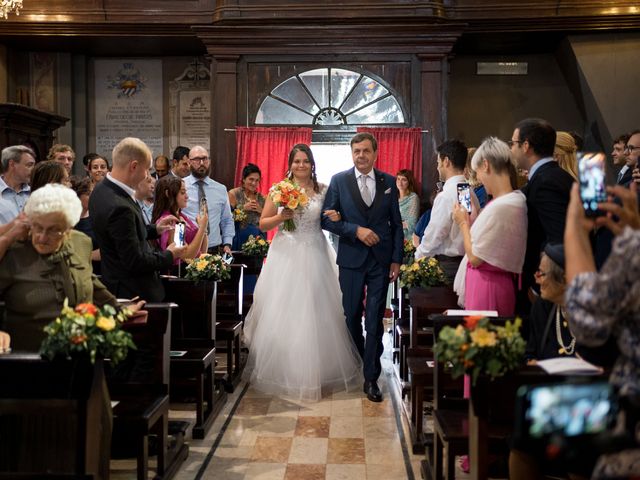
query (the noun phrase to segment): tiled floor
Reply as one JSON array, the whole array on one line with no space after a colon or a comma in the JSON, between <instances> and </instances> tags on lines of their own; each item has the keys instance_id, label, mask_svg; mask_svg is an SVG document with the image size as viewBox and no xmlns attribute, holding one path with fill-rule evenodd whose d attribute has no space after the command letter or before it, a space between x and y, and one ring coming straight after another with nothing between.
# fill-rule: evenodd
<instances>
[{"instance_id":1,"label":"tiled floor","mask_svg":"<svg viewBox=\"0 0 640 480\"><path fill-rule=\"evenodd\" d=\"M308 403L265 395L242 383L230 397L222 413L215 422L204 440L192 440L188 435L190 448L189 456L176 476L177 480L205 479L228 480L311 480L320 479L335 480L420 479L419 463L423 456L413 456L407 446L408 430L399 411L399 399L390 395L388 383L392 374L389 359L387 353L383 358L383 373L378 381L385 397L382 403L369 402L361 391L328 393L320 402ZM120 480L135 478L132 464L111 477ZM189 419L191 413L183 410L172 410L171 419Z\"/></svg>"}]
</instances>

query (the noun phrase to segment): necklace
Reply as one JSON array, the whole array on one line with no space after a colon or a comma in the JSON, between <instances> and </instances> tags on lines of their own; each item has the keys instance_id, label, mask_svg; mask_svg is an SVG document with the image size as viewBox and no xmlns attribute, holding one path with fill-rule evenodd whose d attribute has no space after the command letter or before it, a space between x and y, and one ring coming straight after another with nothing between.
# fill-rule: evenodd
<instances>
[{"instance_id":1,"label":"necklace","mask_svg":"<svg viewBox=\"0 0 640 480\"><path fill-rule=\"evenodd\" d=\"M569 332L572 338L571 343L567 346L565 346L562 338L561 329L561 307L558 305L556 309L556 333L557 341L561 348L557 351L561 355L565 354L568 355L573 355L575 348L576 340L569 330Z\"/></svg>"}]
</instances>

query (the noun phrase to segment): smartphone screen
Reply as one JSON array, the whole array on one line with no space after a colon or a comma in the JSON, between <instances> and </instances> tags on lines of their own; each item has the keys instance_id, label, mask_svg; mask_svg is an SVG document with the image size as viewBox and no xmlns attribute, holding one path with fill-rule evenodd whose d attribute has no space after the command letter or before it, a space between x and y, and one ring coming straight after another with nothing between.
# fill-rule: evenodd
<instances>
[{"instance_id":1,"label":"smartphone screen","mask_svg":"<svg viewBox=\"0 0 640 480\"><path fill-rule=\"evenodd\" d=\"M533 438L543 438L553 434L569 437L597 434L607 431L614 419L618 407L610 383L599 382L588 384L561 384L524 387L526 393L524 393L526 406L524 412L528 435ZM517 394L522 395L523 391Z\"/></svg>"},{"instance_id":2,"label":"smartphone screen","mask_svg":"<svg viewBox=\"0 0 640 480\"><path fill-rule=\"evenodd\" d=\"M470 187L468 183L458 183L457 186L458 203L470 214L472 210L471 204L471 200Z\"/></svg>"},{"instance_id":3,"label":"smartphone screen","mask_svg":"<svg viewBox=\"0 0 640 480\"><path fill-rule=\"evenodd\" d=\"M185 238L185 224L183 223L176 223L175 226L174 230L173 243L178 247L183 247L185 243L184 236Z\"/></svg>"},{"instance_id":4,"label":"smartphone screen","mask_svg":"<svg viewBox=\"0 0 640 480\"><path fill-rule=\"evenodd\" d=\"M208 207L206 198L203 197L200 201L199 210L201 215L208 212Z\"/></svg>"},{"instance_id":5,"label":"smartphone screen","mask_svg":"<svg viewBox=\"0 0 640 480\"><path fill-rule=\"evenodd\" d=\"M585 212L587 216L597 216L605 214L598 207L598 203L607 201L605 178L605 157L604 153L585 153L578 153L578 168L580 187L580 194Z\"/></svg>"}]
</instances>

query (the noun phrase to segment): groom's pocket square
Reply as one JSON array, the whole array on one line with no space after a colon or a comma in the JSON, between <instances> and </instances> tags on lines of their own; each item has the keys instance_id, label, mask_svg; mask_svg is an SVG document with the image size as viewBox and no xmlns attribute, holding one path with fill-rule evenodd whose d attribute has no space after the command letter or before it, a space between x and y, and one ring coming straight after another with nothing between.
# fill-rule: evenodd
<instances>
[{"instance_id":1,"label":"groom's pocket square","mask_svg":"<svg viewBox=\"0 0 640 480\"><path fill-rule=\"evenodd\" d=\"M391 188L387 188L384 192L385 195L388 194L392 193L391 192Z\"/></svg>"}]
</instances>

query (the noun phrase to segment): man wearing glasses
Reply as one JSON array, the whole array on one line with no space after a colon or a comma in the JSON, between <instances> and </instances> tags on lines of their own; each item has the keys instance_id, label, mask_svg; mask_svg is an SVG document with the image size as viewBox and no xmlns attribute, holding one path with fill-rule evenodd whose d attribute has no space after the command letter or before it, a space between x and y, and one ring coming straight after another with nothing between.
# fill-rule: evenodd
<instances>
[{"instance_id":1,"label":"man wearing glasses","mask_svg":"<svg viewBox=\"0 0 640 480\"><path fill-rule=\"evenodd\" d=\"M210 178L211 163L208 151L203 146L194 146L189 152L189 159L191 174L184 178L188 196L187 208L183 211L189 218L195 220L201 208L207 208L209 219L208 237L209 241L208 248L209 253L218 253L221 249L226 253L231 254L231 246L235 231L234 223L230 207L226 187Z\"/></svg>"},{"instance_id":2,"label":"man wearing glasses","mask_svg":"<svg viewBox=\"0 0 640 480\"><path fill-rule=\"evenodd\" d=\"M528 183L521 189L527 198L528 224L527 246L522 276L522 288L519 293L516 307L517 313L528 318L530 308L528 294L529 288L534 286L534 274L538 266L541 251L546 243L563 243L566 214L573 177L560 167L553 157L556 138L556 131L546 120L530 118L519 122L516 126L509 142L513 159L519 168L528 171Z\"/></svg>"},{"instance_id":3,"label":"man wearing glasses","mask_svg":"<svg viewBox=\"0 0 640 480\"><path fill-rule=\"evenodd\" d=\"M639 162L640 158L640 130L634 130L632 133L624 149L627 159L627 164L632 171L633 172L632 177L626 185L628 187L632 179L636 184L640 185L640 166Z\"/></svg>"}]
</instances>

